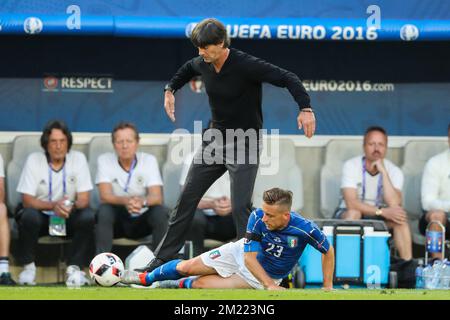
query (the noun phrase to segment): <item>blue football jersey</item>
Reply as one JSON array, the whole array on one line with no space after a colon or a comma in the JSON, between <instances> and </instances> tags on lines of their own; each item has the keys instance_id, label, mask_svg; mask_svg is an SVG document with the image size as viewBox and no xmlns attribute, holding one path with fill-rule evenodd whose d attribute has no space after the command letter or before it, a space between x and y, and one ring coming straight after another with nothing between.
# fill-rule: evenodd
<instances>
[{"instance_id":1,"label":"blue football jersey","mask_svg":"<svg viewBox=\"0 0 450 320\"><path fill-rule=\"evenodd\" d=\"M247 230L247 234L252 234L252 236L246 238L244 242L244 252L258 252L257 259L261 265L270 277L277 279L286 277L298 261L307 244L311 245L322 253L326 253L330 246L326 237L316 224L294 212L291 212L289 224L283 230L268 230L262 219L264 213L262 209L257 209L251 213L248 221Z\"/></svg>"}]
</instances>

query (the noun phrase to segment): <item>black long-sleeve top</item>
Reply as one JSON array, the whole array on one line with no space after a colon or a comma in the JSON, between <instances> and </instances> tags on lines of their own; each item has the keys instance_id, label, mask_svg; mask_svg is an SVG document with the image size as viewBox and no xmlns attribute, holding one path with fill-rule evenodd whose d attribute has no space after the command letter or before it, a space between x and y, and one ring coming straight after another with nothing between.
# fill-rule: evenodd
<instances>
[{"instance_id":1,"label":"black long-sleeve top","mask_svg":"<svg viewBox=\"0 0 450 320\"><path fill-rule=\"evenodd\" d=\"M279 87L287 88L301 109L310 106L310 98L297 75L279 67L241 51L231 48L229 55L218 74L213 65L205 62L201 56L191 59L181 67L169 82L169 86L174 90L178 90L195 76L201 75L208 95L212 114L212 127L219 129L261 129L263 121L262 110L262 83L266 82Z\"/></svg>"}]
</instances>

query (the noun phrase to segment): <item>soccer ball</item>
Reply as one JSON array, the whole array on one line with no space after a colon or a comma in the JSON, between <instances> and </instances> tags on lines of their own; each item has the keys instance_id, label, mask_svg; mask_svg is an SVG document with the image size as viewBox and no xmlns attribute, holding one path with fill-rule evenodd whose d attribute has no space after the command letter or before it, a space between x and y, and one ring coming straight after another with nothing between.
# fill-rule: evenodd
<instances>
[{"instance_id":1,"label":"soccer ball","mask_svg":"<svg viewBox=\"0 0 450 320\"><path fill-rule=\"evenodd\" d=\"M123 262L121 260L116 254L110 253L104 252L106 253L101 253L94 257L90 264L89 270L90 276L93 281L99 285L107 287L113 286L117 284L120 280L120 273L123 272L124 268Z\"/></svg>"}]
</instances>

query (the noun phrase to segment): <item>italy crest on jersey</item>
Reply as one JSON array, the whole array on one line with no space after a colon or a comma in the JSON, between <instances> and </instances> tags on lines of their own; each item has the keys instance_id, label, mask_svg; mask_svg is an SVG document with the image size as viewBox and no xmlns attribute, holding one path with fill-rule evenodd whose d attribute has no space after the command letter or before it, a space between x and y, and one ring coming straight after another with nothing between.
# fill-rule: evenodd
<instances>
[{"instance_id":1,"label":"italy crest on jersey","mask_svg":"<svg viewBox=\"0 0 450 320\"><path fill-rule=\"evenodd\" d=\"M298 243L298 238L294 236L288 236L287 239L288 246L289 248L293 248L297 247Z\"/></svg>"},{"instance_id":2,"label":"italy crest on jersey","mask_svg":"<svg viewBox=\"0 0 450 320\"><path fill-rule=\"evenodd\" d=\"M210 258L214 260L215 259L220 257L221 255L221 254L219 250L216 250L212 251L209 255Z\"/></svg>"}]
</instances>

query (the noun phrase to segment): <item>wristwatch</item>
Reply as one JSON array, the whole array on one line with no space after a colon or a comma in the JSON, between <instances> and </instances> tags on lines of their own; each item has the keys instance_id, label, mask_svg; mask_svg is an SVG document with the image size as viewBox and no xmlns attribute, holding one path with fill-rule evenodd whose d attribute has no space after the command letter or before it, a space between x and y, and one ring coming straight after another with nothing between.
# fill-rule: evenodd
<instances>
[{"instance_id":1,"label":"wristwatch","mask_svg":"<svg viewBox=\"0 0 450 320\"><path fill-rule=\"evenodd\" d=\"M148 207L147 199L144 199L144 201L142 207L144 208Z\"/></svg>"},{"instance_id":2,"label":"wristwatch","mask_svg":"<svg viewBox=\"0 0 450 320\"><path fill-rule=\"evenodd\" d=\"M376 217L377 216L381 216L382 214L382 209L381 208L377 208L375 212Z\"/></svg>"},{"instance_id":3,"label":"wristwatch","mask_svg":"<svg viewBox=\"0 0 450 320\"><path fill-rule=\"evenodd\" d=\"M302 112L307 112L314 113L314 110L310 107L306 107L300 110Z\"/></svg>"},{"instance_id":4,"label":"wristwatch","mask_svg":"<svg viewBox=\"0 0 450 320\"><path fill-rule=\"evenodd\" d=\"M169 84L166 84L164 88L164 92L169 91L172 93L174 93L175 90L172 89Z\"/></svg>"}]
</instances>

